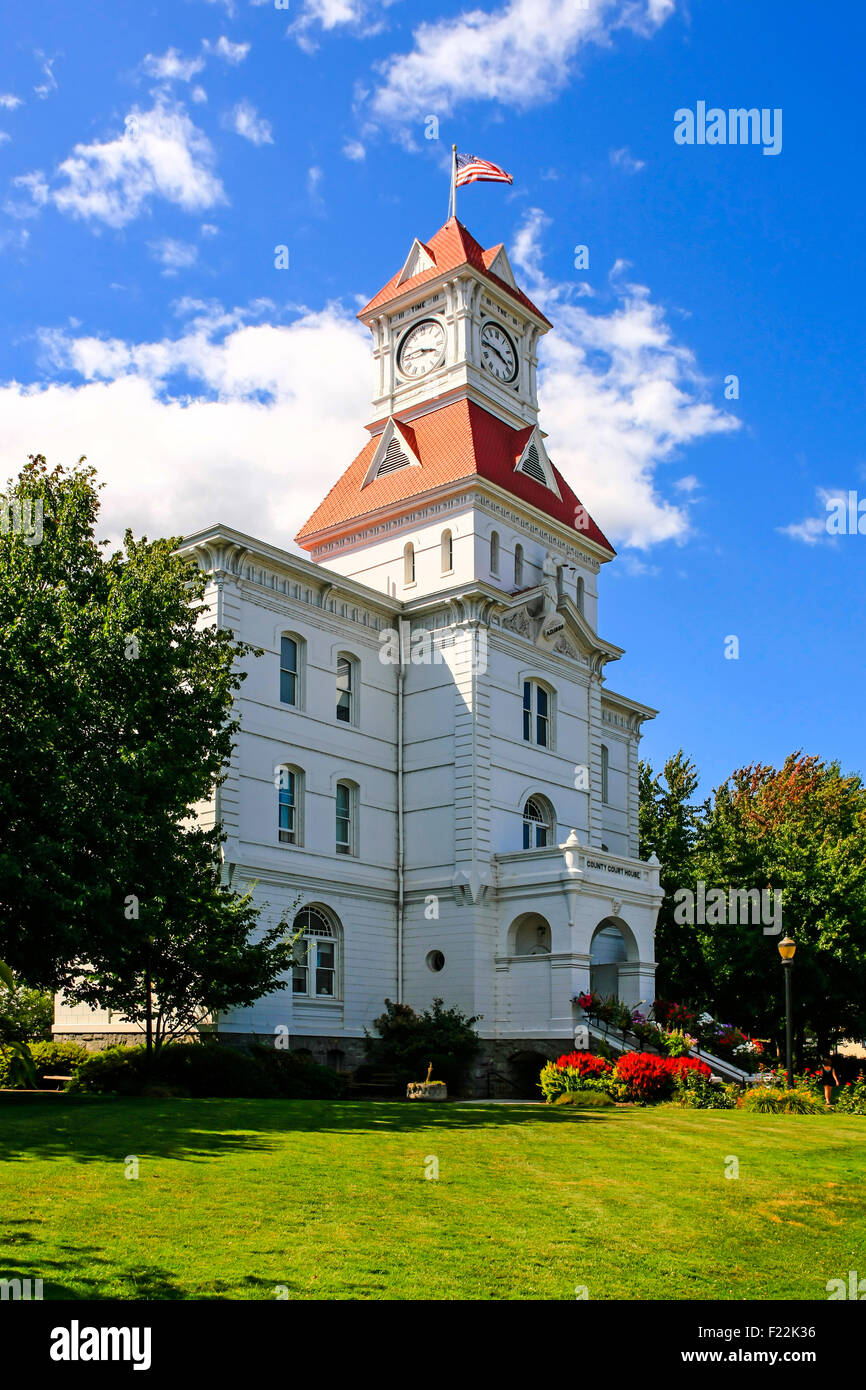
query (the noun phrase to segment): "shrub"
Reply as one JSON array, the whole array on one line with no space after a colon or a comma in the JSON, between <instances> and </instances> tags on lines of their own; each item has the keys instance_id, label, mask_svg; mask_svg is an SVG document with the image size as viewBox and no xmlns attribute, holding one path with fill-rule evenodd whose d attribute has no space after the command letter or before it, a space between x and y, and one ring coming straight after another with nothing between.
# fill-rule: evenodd
<instances>
[{"instance_id":1,"label":"shrub","mask_svg":"<svg viewBox=\"0 0 866 1390\"><path fill-rule=\"evenodd\" d=\"M779 1109L779 1093L775 1088L760 1086L746 1091L743 1096L743 1108L748 1111L758 1113L777 1113Z\"/></svg>"},{"instance_id":2,"label":"shrub","mask_svg":"<svg viewBox=\"0 0 866 1390\"><path fill-rule=\"evenodd\" d=\"M386 1011L372 1022L377 1037L365 1032L365 1050L369 1061L377 1070L394 1072L401 1087L409 1081L422 1081L432 1061L435 1078L444 1080L451 1092L459 1091L469 1065L482 1045L474 1028L478 1016L468 1017L456 1008L445 1008L442 999L436 998L431 1008L419 1015L408 1005L385 1000Z\"/></svg>"},{"instance_id":3,"label":"shrub","mask_svg":"<svg viewBox=\"0 0 866 1390\"><path fill-rule=\"evenodd\" d=\"M66 1074L72 1075L75 1069L89 1054L83 1046L71 1042L37 1041L28 1045L38 1086L43 1087L45 1075ZM0 1046L0 1087L20 1086L28 1084L20 1076L20 1071L13 1064L13 1048Z\"/></svg>"},{"instance_id":4,"label":"shrub","mask_svg":"<svg viewBox=\"0 0 866 1390\"><path fill-rule=\"evenodd\" d=\"M210 1043L167 1044L153 1059L150 1072L146 1072L146 1052L144 1047L114 1047L88 1054L78 1069L70 1090L105 1094L209 1097L284 1098L302 1099L338 1097L344 1090L343 1080L333 1071L295 1053L259 1046L247 1053L225 1045Z\"/></svg>"},{"instance_id":5,"label":"shrub","mask_svg":"<svg viewBox=\"0 0 866 1390\"><path fill-rule=\"evenodd\" d=\"M587 1109L612 1107L614 1103L611 1097L602 1090L582 1088L577 1090L561 1093L554 1101L554 1105L569 1105Z\"/></svg>"},{"instance_id":6,"label":"shrub","mask_svg":"<svg viewBox=\"0 0 866 1390\"><path fill-rule=\"evenodd\" d=\"M835 1101L835 1109L843 1113L862 1115L866 1114L866 1079L862 1073L856 1080L847 1082L840 1088Z\"/></svg>"},{"instance_id":7,"label":"shrub","mask_svg":"<svg viewBox=\"0 0 866 1390\"><path fill-rule=\"evenodd\" d=\"M555 1101L557 1096L585 1088L589 1090L603 1090L607 1088L602 1078L612 1076L612 1064L604 1058L588 1052L574 1052L560 1056L555 1062L547 1063L541 1072L539 1084L547 1102Z\"/></svg>"},{"instance_id":8,"label":"shrub","mask_svg":"<svg viewBox=\"0 0 866 1390\"><path fill-rule=\"evenodd\" d=\"M693 1069L681 1069L675 1079L673 1096L675 1103L684 1108L709 1109L736 1109L739 1088L720 1085L701 1072Z\"/></svg>"},{"instance_id":9,"label":"shrub","mask_svg":"<svg viewBox=\"0 0 866 1390\"><path fill-rule=\"evenodd\" d=\"M330 1068L316 1063L304 1055L271 1047L256 1045L251 1051L264 1071L271 1079L279 1096L288 1099L329 1099L342 1097L346 1091L346 1080Z\"/></svg>"},{"instance_id":10,"label":"shrub","mask_svg":"<svg viewBox=\"0 0 866 1390\"><path fill-rule=\"evenodd\" d=\"M802 1087L782 1091L778 1097L779 1108L783 1113L806 1114L823 1113L826 1105L807 1089Z\"/></svg>"}]
</instances>

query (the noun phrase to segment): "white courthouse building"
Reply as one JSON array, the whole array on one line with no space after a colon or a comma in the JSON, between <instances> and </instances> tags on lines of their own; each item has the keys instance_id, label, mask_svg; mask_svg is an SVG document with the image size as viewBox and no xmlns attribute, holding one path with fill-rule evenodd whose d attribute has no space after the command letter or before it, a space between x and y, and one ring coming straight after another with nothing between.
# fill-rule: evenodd
<instances>
[{"instance_id":1,"label":"white courthouse building","mask_svg":"<svg viewBox=\"0 0 866 1390\"><path fill-rule=\"evenodd\" d=\"M368 442L295 537L309 560L218 523L188 537L183 546L208 576L212 619L265 652L250 661L236 704L241 727L228 776L203 814L223 823L226 874L237 889L252 885L266 922L300 918L305 943L287 989L217 1020L220 1036L239 1041L288 1029L291 1045L340 1068L360 1062L364 1032L389 997L423 1010L437 996L475 1016L485 1045L476 1080L477 1092L507 1094L539 1060L572 1047L577 995L591 985L635 1004L654 999L654 926L661 899L657 863L640 860L638 840L638 752L641 724L656 711L607 687L606 669L623 651L600 633L598 577L615 552L557 469L537 417L537 344L551 324L518 287L503 246L484 250L454 217L427 244L415 240L401 268L360 313L373 339L374 395ZM131 1030L106 1016L58 1005L55 1033L104 1040Z\"/></svg>"}]
</instances>

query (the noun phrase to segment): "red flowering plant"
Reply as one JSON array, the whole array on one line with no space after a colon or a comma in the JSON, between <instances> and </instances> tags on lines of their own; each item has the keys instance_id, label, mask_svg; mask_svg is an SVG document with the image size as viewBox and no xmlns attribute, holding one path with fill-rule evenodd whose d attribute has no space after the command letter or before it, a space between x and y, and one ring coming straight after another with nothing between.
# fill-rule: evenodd
<instances>
[{"instance_id":1,"label":"red flowering plant","mask_svg":"<svg viewBox=\"0 0 866 1390\"><path fill-rule=\"evenodd\" d=\"M712 1070L704 1063L691 1057L663 1058L649 1053L626 1053L618 1059L614 1075L617 1081L623 1084L630 1099L646 1101L655 1101L667 1098L672 1092L676 1078L686 1072L692 1071L709 1078Z\"/></svg>"}]
</instances>

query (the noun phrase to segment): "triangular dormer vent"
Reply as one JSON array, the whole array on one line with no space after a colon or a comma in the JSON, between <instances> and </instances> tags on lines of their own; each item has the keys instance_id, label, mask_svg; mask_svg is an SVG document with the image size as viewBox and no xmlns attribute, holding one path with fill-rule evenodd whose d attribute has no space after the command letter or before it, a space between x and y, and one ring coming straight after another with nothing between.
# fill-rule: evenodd
<instances>
[{"instance_id":1,"label":"triangular dormer vent","mask_svg":"<svg viewBox=\"0 0 866 1390\"><path fill-rule=\"evenodd\" d=\"M409 466L410 462L396 436L391 439L377 468L375 476L379 477L405 467Z\"/></svg>"},{"instance_id":2,"label":"triangular dormer vent","mask_svg":"<svg viewBox=\"0 0 866 1390\"><path fill-rule=\"evenodd\" d=\"M396 424L392 417L387 422L370 461L366 475L362 484L362 488L377 479L408 467L420 467L420 461L411 441Z\"/></svg>"},{"instance_id":3,"label":"triangular dormer vent","mask_svg":"<svg viewBox=\"0 0 866 1390\"><path fill-rule=\"evenodd\" d=\"M435 262L427 247L416 238L412 246L398 278L398 285L435 266Z\"/></svg>"},{"instance_id":4,"label":"triangular dormer vent","mask_svg":"<svg viewBox=\"0 0 866 1390\"><path fill-rule=\"evenodd\" d=\"M561 498L561 494L556 480L556 476L545 449L540 431L534 429L516 466L516 471L520 471L547 488Z\"/></svg>"},{"instance_id":5,"label":"triangular dormer vent","mask_svg":"<svg viewBox=\"0 0 866 1390\"><path fill-rule=\"evenodd\" d=\"M547 486L547 480L544 469L541 463L536 446L533 442L529 448L523 461L521 467L522 471L532 477L537 481Z\"/></svg>"}]
</instances>

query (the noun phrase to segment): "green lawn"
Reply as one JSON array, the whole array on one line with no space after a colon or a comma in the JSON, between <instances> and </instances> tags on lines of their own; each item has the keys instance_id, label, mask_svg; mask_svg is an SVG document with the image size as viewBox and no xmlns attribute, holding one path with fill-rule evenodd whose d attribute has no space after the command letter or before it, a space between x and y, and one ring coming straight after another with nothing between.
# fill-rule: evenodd
<instances>
[{"instance_id":1,"label":"green lawn","mask_svg":"<svg viewBox=\"0 0 866 1390\"><path fill-rule=\"evenodd\" d=\"M270 1299L281 1284L292 1298L573 1299L579 1285L594 1299L827 1299L826 1282L866 1266L863 1161L866 1120L857 1117L757 1116L733 1112L683 1112L672 1107L586 1112L525 1106L426 1106L395 1103L21 1098L0 1101L0 1277L42 1277L45 1298ZM130 1154L139 1158L139 1179L126 1180L123 1165ZM439 1160L439 1180L423 1176L429 1155ZM739 1179L724 1177L730 1155L739 1162Z\"/></svg>"}]
</instances>

